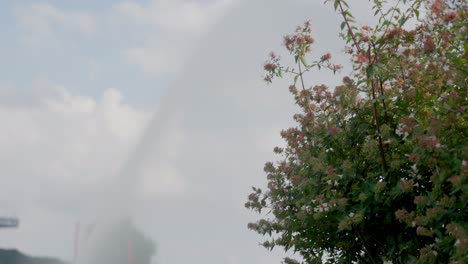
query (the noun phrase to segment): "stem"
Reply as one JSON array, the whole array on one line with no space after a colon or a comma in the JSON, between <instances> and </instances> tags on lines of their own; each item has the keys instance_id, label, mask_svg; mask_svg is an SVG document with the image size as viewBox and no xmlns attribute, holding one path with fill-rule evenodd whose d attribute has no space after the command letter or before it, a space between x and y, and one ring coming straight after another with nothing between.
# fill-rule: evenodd
<instances>
[{"instance_id":1,"label":"stem","mask_svg":"<svg viewBox=\"0 0 468 264\"><path fill-rule=\"evenodd\" d=\"M300 81L301 79L302 90L306 90L305 85L303 78L303 73L302 71L301 62L298 62L299 73ZM307 109L311 112L309 113L313 113L312 109L310 105L310 98L306 97Z\"/></svg>"},{"instance_id":2,"label":"stem","mask_svg":"<svg viewBox=\"0 0 468 264\"><path fill-rule=\"evenodd\" d=\"M355 46L356 46L358 53L361 53L361 49L357 42L356 38L347 18L341 2L341 0L338 0L339 8L340 6L340 11L343 17L345 22L348 29L348 31L352 38Z\"/></svg>"},{"instance_id":3,"label":"stem","mask_svg":"<svg viewBox=\"0 0 468 264\"><path fill-rule=\"evenodd\" d=\"M379 115L378 109L377 107L375 81L371 79L372 92L374 115L376 125L378 136L380 154L384 171L385 173L388 170L381 134ZM340 8L340 11L343 17L349 32L358 52L359 53L361 53L361 49L357 42L356 38L347 18L341 2L341 0L337 0ZM369 47L368 54L368 58L369 62L371 62L371 58L370 49Z\"/></svg>"},{"instance_id":4,"label":"stem","mask_svg":"<svg viewBox=\"0 0 468 264\"><path fill-rule=\"evenodd\" d=\"M400 68L399 66L401 76L403 80L403 90L406 90L406 80L405 73L403 67L401 63L401 60L398 60L399 64Z\"/></svg>"},{"instance_id":5,"label":"stem","mask_svg":"<svg viewBox=\"0 0 468 264\"><path fill-rule=\"evenodd\" d=\"M395 12L401 0L398 0L397 4L395 5L390 18L389 23L388 23L384 32L384 36L382 36L382 40L383 39L386 34L391 24L391 22L394 17ZM418 1L414 1L410 7L406 11L408 12L404 12L402 16L409 16L410 14L408 10L415 10L415 6L418 5L418 7L421 6L417 3L421 2L419 0ZM389 43L387 42L385 42L379 47L379 51L384 49L383 48Z\"/></svg>"},{"instance_id":6,"label":"stem","mask_svg":"<svg viewBox=\"0 0 468 264\"><path fill-rule=\"evenodd\" d=\"M388 113L385 101L384 94L383 83L379 77L379 81L378 79L380 85L379 86L380 90L380 94L382 98L383 107L385 119L388 123Z\"/></svg>"},{"instance_id":7,"label":"stem","mask_svg":"<svg viewBox=\"0 0 468 264\"><path fill-rule=\"evenodd\" d=\"M366 244L366 243L362 236L360 232L358 231L357 233L359 238L362 242L365 252L367 253L370 259L370 262L373 263L377 263L374 259Z\"/></svg>"},{"instance_id":8,"label":"stem","mask_svg":"<svg viewBox=\"0 0 468 264\"><path fill-rule=\"evenodd\" d=\"M279 66L279 71L284 72L282 73L296 74L300 74L297 72L293 70L295 69L285 69L282 65L280 68Z\"/></svg>"},{"instance_id":9,"label":"stem","mask_svg":"<svg viewBox=\"0 0 468 264\"><path fill-rule=\"evenodd\" d=\"M305 90L305 86L303 78L303 73L301 68L301 64L302 63L298 62L299 72L299 74L302 86L302 89Z\"/></svg>"},{"instance_id":10,"label":"stem","mask_svg":"<svg viewBox=\"0 0 468 264\"><path fill-rule=\"evenodd\" d=\"M379 84L380 91L380 95L382 99L383 107L384 112L385 120L388 121L388 117L386 104L385 102L383 85L382 78L379 76L378 80ZM379 54L376 48L374 43L372 41L372 46L375 55L372 64L377 64L378 62L379 56L376 56ZM370 52L371 54L371 50L369 47L369 58L371 57Z\"/></svg>"},{"instance_id":11,"label":"stem","mask_svg":"<svg viewBox=\"0 0 468 264\"><path fill-rule=\"evenodd\" d=\"M379 147L380 154L382 162L382 164L384 172L387 172L388 169L385 154L381 133L379 113L377 106L376 85L376 80L371 79L370 82L371 82L372 94L374 113L375 122L378 135ZM370 44L367 52L368 60L371 61L372 54L372 50ZM375 58L375 62L372 63L376 63L377 54L373 57ZM384 110L386 111L385 104L384 100L383 102L384 106ZM383 93L383 88L381 92ZM374 49L375 51L375 46Z\"/></svg>"},{"instance_id":12,"label":"stem","mask_svg":"<svg viewBox=\"0 0 468 264\"><path fill-rule=\"evenodd\" d=\"M396 4L393 8L392 14L391 14L389 22L386 27L385 32L384 30L384 34L386 34L388 30L392 20L394 17L395 12L397 8L400 3L401 0L398 0L398 2ZM383 18L386 20L388 20L385 17Z\"/></svg>"},{"instance_id":13,"label":"stem","mask_svg":"<svg viewBox=\"0 0 468 264\"><path fill-rule=\"evenodd\" d=\"M381 133L380 125L379 114L377 106L375 87L375 82L373 79L371 82L372 92L373 104L376 127L378 135L379 147L381 158L383 166L384 172L387 172L388 168L387 166L385 154L383 144Z\"/></svg>"}]
</instances>

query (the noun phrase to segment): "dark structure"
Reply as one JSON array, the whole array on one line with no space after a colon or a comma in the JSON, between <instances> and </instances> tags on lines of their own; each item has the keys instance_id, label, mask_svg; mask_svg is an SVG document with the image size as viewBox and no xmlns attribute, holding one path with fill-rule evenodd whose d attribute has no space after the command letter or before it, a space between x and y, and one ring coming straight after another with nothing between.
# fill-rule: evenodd
<instances>
[{"instance_id":1,"label":"dark structure","mask_svg":"<svg viewBox=\"0 0 468 264\"><path fill-rule=\"evenodd\" d=\"M5 217L0 217L0 228L17 228L19 225L19 219L15 218Z\"/></svg>"},{"instance_id":2,"label":"dark structure","mask_svg":"<svg viewBox=\"0 0 468 264\"><path fill-rule=\"evenodd\" d=\"M66 263L59 260L53 258L39 257L31 257L23 254L17 250L13 249L0 249L0 264L66 264Z\"/></svg>"},{"instance_id":3,"label":"dark structure","mask_svg":"<svg viewBox=\"0 0 468 264\"><path fill-rule=\"evenodd\" d=\"M0 249L0 264L66 264L66 263L57 259L45 257L33 257L25 255L15 249ZM10 217L0 217L0 228L18 228L19 224L19 219Z\"/></svg>"}]
</instances>

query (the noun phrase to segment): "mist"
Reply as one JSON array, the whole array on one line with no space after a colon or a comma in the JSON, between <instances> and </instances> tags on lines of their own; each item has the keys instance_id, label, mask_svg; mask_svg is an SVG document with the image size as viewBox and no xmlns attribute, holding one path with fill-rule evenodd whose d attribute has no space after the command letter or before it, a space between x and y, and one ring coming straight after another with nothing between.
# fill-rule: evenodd
<instances>
[{"instance_id":1,"label":"mist","mask_svg":"<svg viewBox=\"0 0 468 264\"><path fill-rule=\"evenodd\" d=\"M101 264L104 259L109 259L118 252L124 257L129 232L137 233L148 243L132 244L135 251L142 250L152 257L151 263L165 264L200 263L208 264L267 263L279 263L286 253L280 251L270 252L258 245L263 239L247 229L247 223L258 217L243 207L252 186L266 185L262 166L266 161L275 159L272 153L273 147L281 143L279 131L292 125L292 115L296 109L287 90L288 82L284 80L268 87L262 80L262 64L271 50L281 50L282 36L289 33L306 20L311 20L318 44L315 55L319 56L328 51L334 52L336 61L346 63L338 50L342 43L338 38L339 19L335 16L331 7L315 1L256 0L235 2L222 18L206 33L184 47L190 50L164 95L154 100L157 110L145 118L149 120L142 133L121 156L110 157L105 160L114 168L104 176L97 171L87 173L96 178L79 185L73 185L64 180L58 190L44 186L52 194L44 194L40 199L55 215L40 215L41 223L34 223L35 211L26 216L26 230L35 230L45 223L50 232L34 233L35 242L24 242L28 236L25 232L16 241L27 248L57 256L67 261L73 259L74 225L80 223L78 264ZM336 79L331 75L322 72L312 74L313 84ZM47 237L47 242L39 246L38 237ZM11 232L4 237L14 238L15 234ZM119 240L110 234L120 234ZM124 247L115 241L123 241ZM50 223L57 223L53 229Z\"/></svg>"},{"instance_id":2,"label":"mist","mask_svg":"<svg viewBox=\"0 0 468 264\"><path fill-rule=\"evenodd\" d=\"M276 32L288 33L308 18L333 23L324 12L316 12L318 6L302 1L245 1L234 7L200 42L167 93L160 102L159 110L155 115L141 141L121 174L121 186L126 190L147 188L146 197L137 192L131 195L130 214L141 227L154 237L158 246L157 263L271 263L275 258L278 264L282 252L275 252L271 258L268 252L257 244L262 240L250 233L245 226L251 217L243 205L251 186L263 181L263 162L273 158L270 152L275 145L281 143L277 135L280 129L287 126L294 110L285 85L268 87L262 82L262 64L270 50L280 48L282 34ZM171 189L175 197L168 197L163 194ZM176 250L182 254L170 254ZM329 34L324 29L321 34Z\"/></svg>"}]
</instances>

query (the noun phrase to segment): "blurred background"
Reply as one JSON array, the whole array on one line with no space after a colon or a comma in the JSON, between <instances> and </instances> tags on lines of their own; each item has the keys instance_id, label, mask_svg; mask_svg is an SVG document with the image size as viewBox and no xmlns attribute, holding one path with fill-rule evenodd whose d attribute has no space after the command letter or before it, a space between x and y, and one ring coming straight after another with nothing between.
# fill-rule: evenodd
<instances>
[{"instance_id":1,"label":"blurred background","mask_svg":"<svg viewBox=\"0 0 468 264\"><path fill-rule=\"evenodd\" d=\"M286 254L280 250L269 252L260 246L262 238L247 229L247 223L259 217L243 207L252 186L265 186L264 162L274 160L273 147L281 144L279 131L291 125L295 108L287 90L289 82L284 80L269 86L262 81L262 66L270 51L282 52L282 37L307 20L311 21L316 44L314 51L317 58L330 51L336 63L347 64L339 34L340 19L324 1L287 0L99 0L26 0L16 1L0 0L0 168L0 219L19 219L18 225L0 228L0 256L22 256L24 263L62 263L51 259L30 259L22 254L53 257L67 263L154 263L163 264L202 263L206 264L279 263ZM340 82L341 78L324 71L309 74L313 84ZM367 1L361 1L353 8L366 24ZM343 74L351 70L345 67Z\"/></svg>"}]
</instances>

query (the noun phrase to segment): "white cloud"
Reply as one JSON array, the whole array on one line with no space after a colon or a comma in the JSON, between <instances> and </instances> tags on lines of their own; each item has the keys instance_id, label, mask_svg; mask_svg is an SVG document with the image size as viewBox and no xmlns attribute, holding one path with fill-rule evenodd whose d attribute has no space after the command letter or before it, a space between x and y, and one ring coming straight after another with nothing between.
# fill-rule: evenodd
<instances>
[{"instance_id":1,"label":"white cloud","mask_svg":"<svg viewBox=\"0 0 468 264\"><path fill-rule=\"evenodd\" d=\"M95 111L97 103L93 98L84 96L70 94L66 89L62 88L57 88L58 97L44 98L45 108L54 113L61 115L70 116L82 114L91 114ZM104 99L108 99L104 97Z\"/></svg>"},{"instance_id":2,"label":"white cloud","mask_svg":"<svg viewBox=\"0 0 468 264\"><path fill-rule=\"evenodd\" d=\"M125 49L121 52L122 57L129 63L136 66L148 77L157 77L167 74L172 74L178 71L182 66L186 60L187 56L192 50L194 44L198 42L198 38L208 31L214 25L217 20L223 16L236 0L195 1L179 0L152 0L145 4L129 1L122 2L114 6L112 11L114 22L134 24L140 27L144 25L149 26L145 32L148 37L141 44Z\"/></svg>"},{"instance_id":3,"label":"white cloud","mask_svg":"<svg viewBox=\"0 0 468 264\"><path fill-rule=\"evenodd\" d=\"M142 24L149 24L156 27L161 27L167 30L173 30L186 33L198 33L206 31L212 22L223 15L224 12L234 0L222 0L206 2L181 0L153 0L146 4L140 4L135 2L129 1L122 2L114 6L114 11L119 15L123 16L133 23Z\"/></svg>"},{"instance_id":4,"label":"white cloud","mask_svg":"<svg viewBox=\"0 0 468 264\"><path fill-rule=\"evenodd\" d=\"M129 151L139 138L150 118L151 114L147 112L135 109L124 102L121 93L115 89L107 89L100 100L85 96L71 94L66 90L60 87L56 96L41 99L42 103L32 107L24 106L16 107L0 106L0 115L2 122L2 128L0 132L0 147L2 151L0 155L4 161L9 161L6 169L12 170L10 175L2 174L7 185L11 177L26 179L33 176L35 181L39 184L49 187L59 182L64 184L65 188L95 183L107 177L115 176L119 169L119 164L124 162ZM29 164L21 167L20 164Z\"/></svg>"},{"instance_id":5,"label":"white cloud","mask_svg":"<svg viewBox=\"0 0 468 264\"><path fill-rule=\"evenodd\" d=\"M80 192L80 188L110 180L117 175L122 165L126 160L129 153L136 143L150 119L151 113L136 109L124 102L121 93L115 89L109 89L105 91L100 100L85 96L75 95L62 88L55 96L41 99L41 103L31 107L23 105L16 107L0 105L0 117L2 121L2 128L0 132L0 158L3 164L3 172L0 177L4 189L0 194L1 200L6 203L11 202L10 195L17 193L24 199L31 201L46 197L52 199L59 197L63 201L71 198ZM55 190L53 186L61 186L59 190Z\"/></svg>"},{"instance_id":6,"label":"white cloud","mask_svg":"<svg viewBox=\"0 0 468 264\"><path fill-rule=\"evenodd\" d=\"M71 93L64 88L56 88L56 95L43 98L35 98L41 102L33 105L5 105L0 103L0 118L2 122L0 132L0 162L2 169L0 176L2 187L0 194L0 208L26 219L19 233L9 233L0 242L3 246L16 247L32 254L54 255L58 249L64 249L60 242L64 235L41 246L42 232L32 231L39 228L28 218L33 214L40 215L40 221L46 221L45 215L54 217L48 225L55 223L59 224L57 234L66 234L73 223L74 219L80 219L89 212L94 216L100 203L112 184L120 184L121 168L127 161L130 154L139 140L153 114L142 110L137 109L125 102L123 95L117 89L107 89L99 99ZM187 183L178 173L172 163L178 155L178 147L183 139L179 119L175 119L161 130L160 147L143 159L139 178L134 178L127 174L134 182L136 190L131 186L121 186L127 192L135 191L143 197L178 197L188 187Z\"/></svg>"},{"instance_id":7,"label":"white cloud","mask_svg":"<svg viewBox=\"0 0 468 264\"><path fill-rule=\"evenodd\" d=\"M54 31L58 28L64 28L85 34L90 34L95 32L97 27L97 22L95 17L91 12L64 10L47 3L34 3L28 6L22 6L17 11L17 18L20 24L26 31L22 37L21 40L26 43L31 44L39 43L45 39L54 36Z\"/></svg>"}]
</instances>

